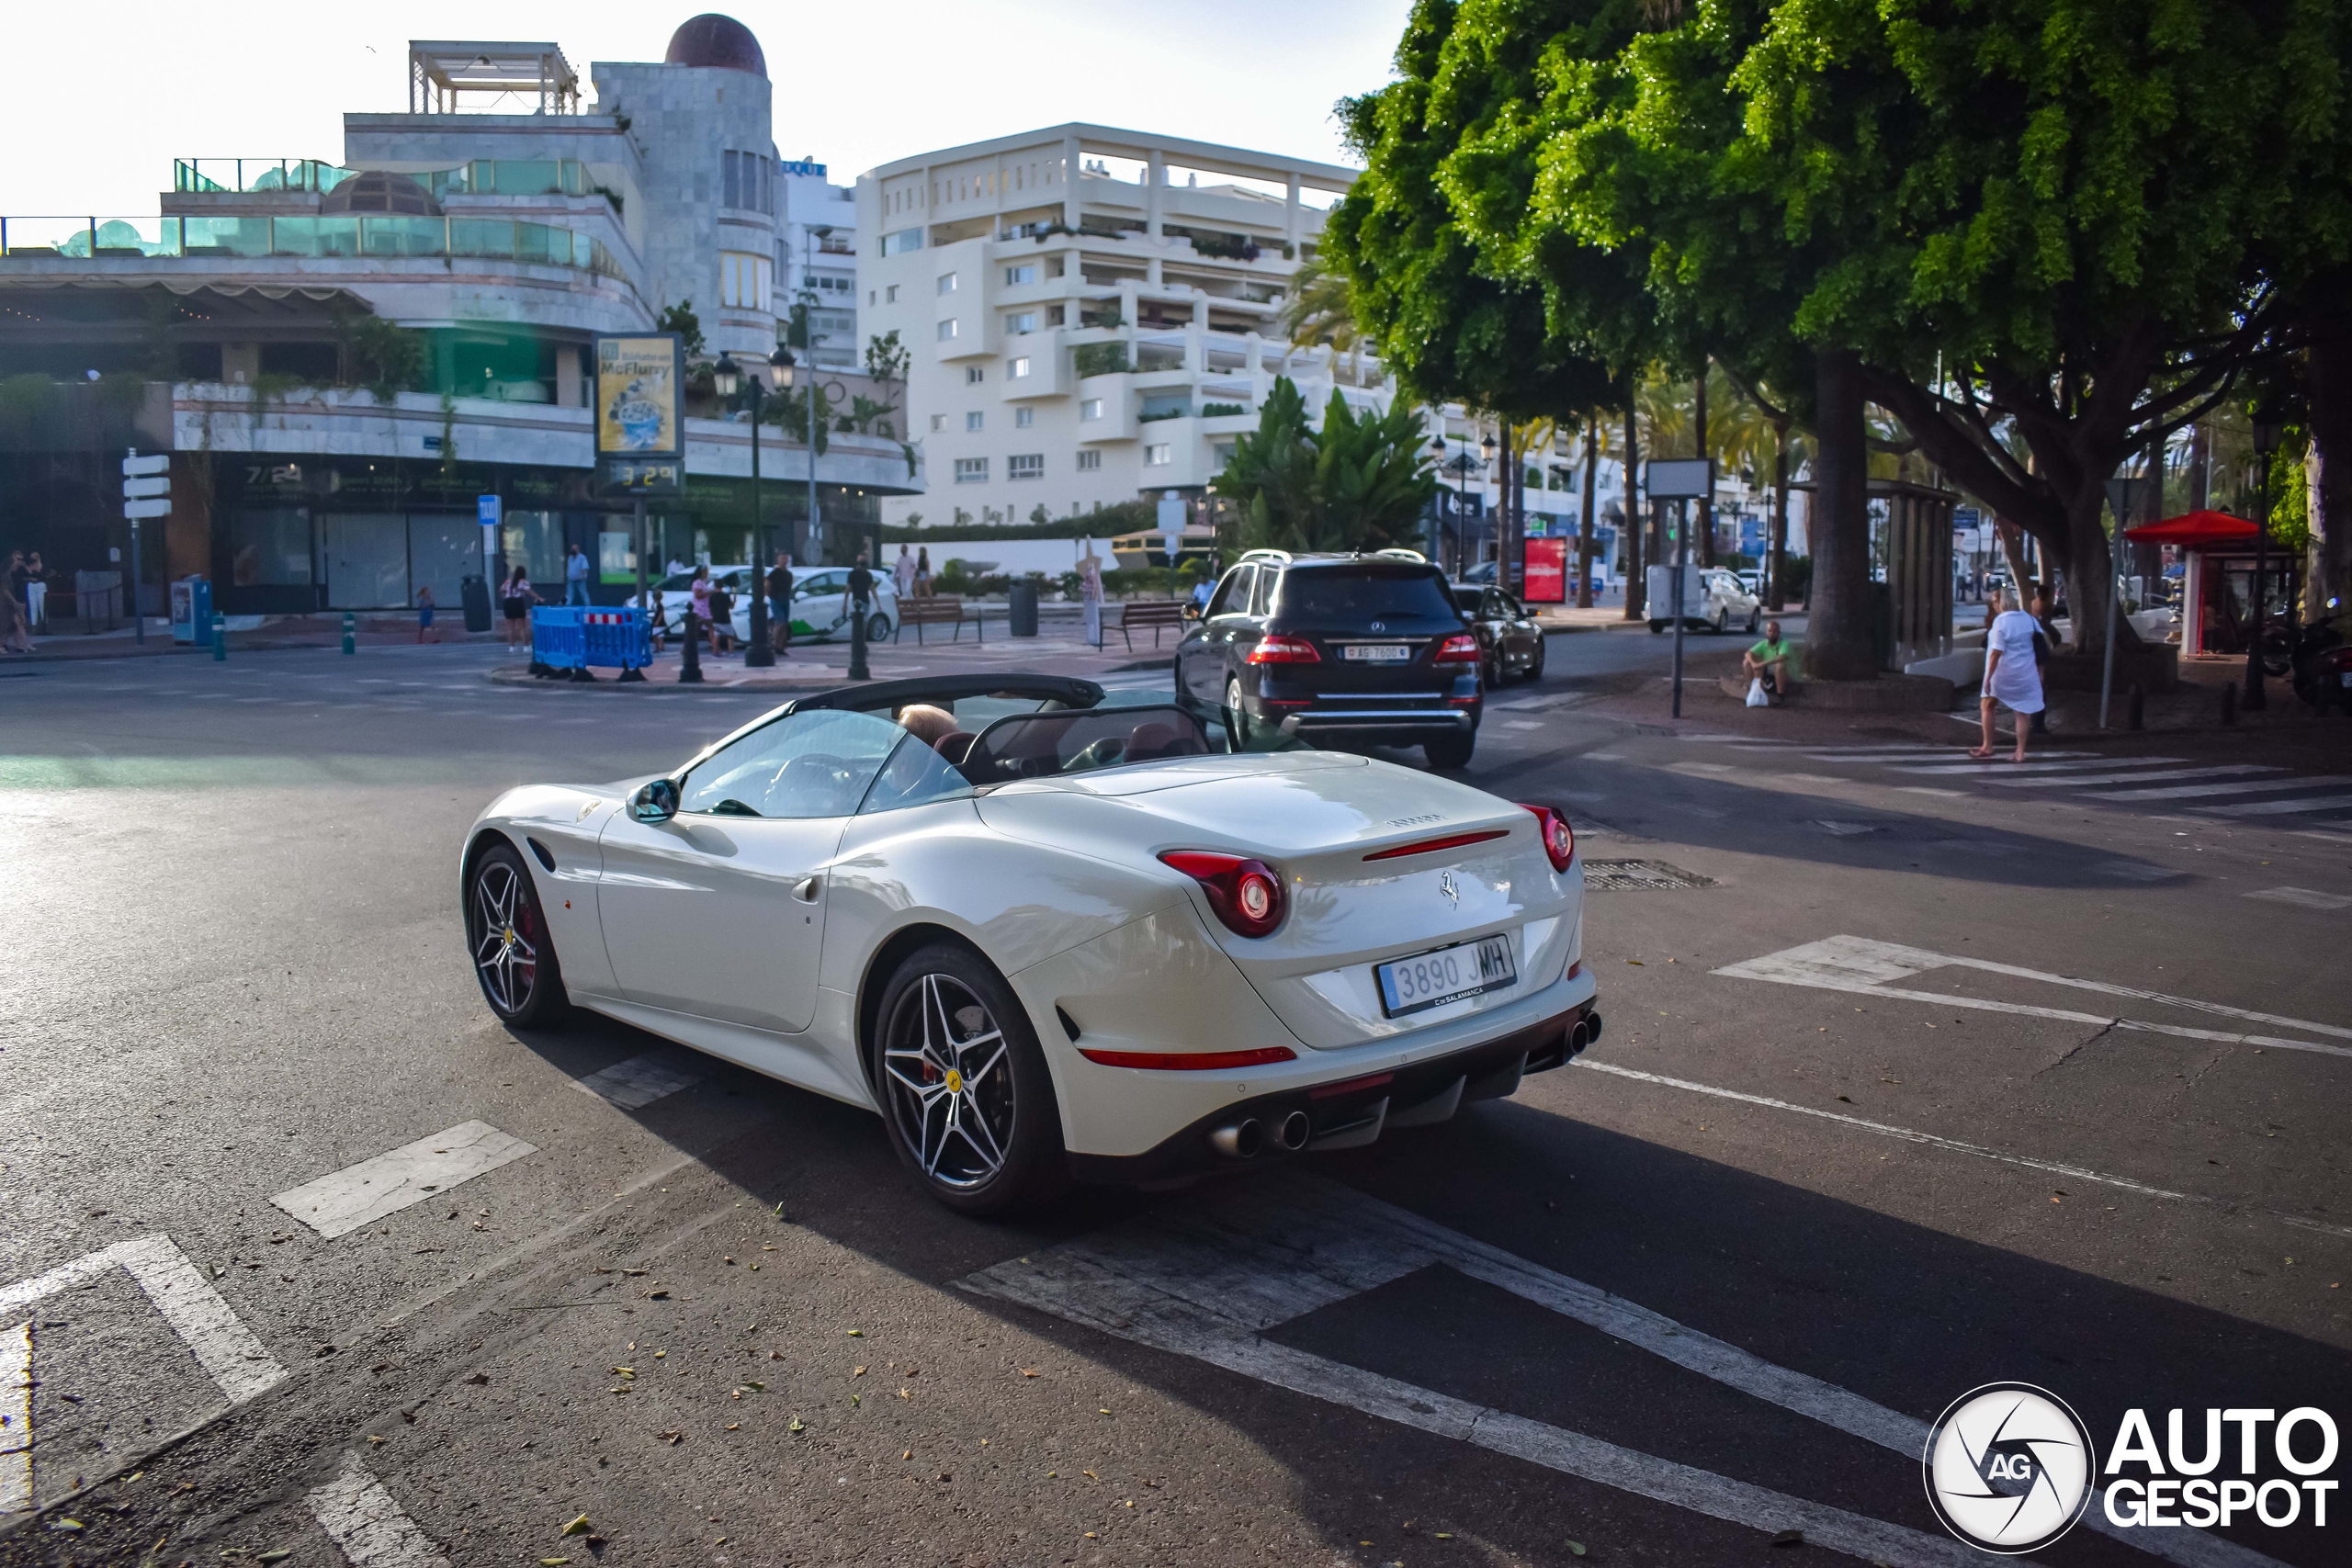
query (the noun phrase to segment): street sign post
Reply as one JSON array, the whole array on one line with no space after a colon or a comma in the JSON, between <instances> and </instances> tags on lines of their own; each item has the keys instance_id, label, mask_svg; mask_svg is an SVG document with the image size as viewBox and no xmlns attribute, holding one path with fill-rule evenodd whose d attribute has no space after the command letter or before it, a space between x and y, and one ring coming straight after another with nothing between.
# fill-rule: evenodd
<instances>
[{"instance_id":1,"label":"street sign post","mask_svg":"<svg viewBox=\"0 0 2352 1568\"><path fill-rule=\"evenodd\" d=\"M141 520L166 516L170 512L169 453L141 455L135 447L128 449L122 465L125 501L124 514L130 522L131 551L130 604L136 644L144 645L144 622L141 600Z\"/></svg>"},{"instance_id":2,"label":"street sign post","mask_svg":"<svg viewBox=\"0 0 2352 1568\"><path fill-rule=\"evenodd\" d=\"M1714 486L1714 466L1712 458L1651 461L1646 465L1645 490L1652 502L1671 499L1677 502L1672 582L1674 642L1673 646L1672 716L1681 716L1683 680L1684 595L1688 559L1688 511L1690 500L1711 498Z\"/></svg>"},{"instance_id":3,"label":"street sign post","mask_svg":"<svg viewBox=\"0 0 2352 1568\"><path fill-rule=\"evenodd\" d=\"M499 495L488 494L478 497L478 518L482 530L481 542L483 565L482 573L485 583L494 586L498 574L498 536L503 519L503 501Z\"/></svg>"}]
</instances>

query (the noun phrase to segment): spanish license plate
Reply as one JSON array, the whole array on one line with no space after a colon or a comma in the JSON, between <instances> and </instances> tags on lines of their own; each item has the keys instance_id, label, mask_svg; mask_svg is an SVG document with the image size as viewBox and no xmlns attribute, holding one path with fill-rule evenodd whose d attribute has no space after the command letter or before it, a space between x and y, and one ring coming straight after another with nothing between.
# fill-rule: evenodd
<instances>
[{"instance_id":1,"label":"spanish license plate","mask_svg":"<svg viewBox=\"0 0 2352 1568\"><path fill-rule=\"evenodd\" d=\"M1509 937L1498 935L1375 965L1375 975L1385 1016L1403 1016L1515 985L1516 976Z\"/></svg>"},{"instance_id":2,"label":"spanish license plate","mask_svg":"<svg viewBox=\"0 0 2352 1568\"><path fill-rule=\"evenodd\" d=\"M1413 655L1411 646L1404 644L1351 644L1343 647L1342 654L1345 660L1384 663L1408 662Z\"/></svg>"}]
</instances>

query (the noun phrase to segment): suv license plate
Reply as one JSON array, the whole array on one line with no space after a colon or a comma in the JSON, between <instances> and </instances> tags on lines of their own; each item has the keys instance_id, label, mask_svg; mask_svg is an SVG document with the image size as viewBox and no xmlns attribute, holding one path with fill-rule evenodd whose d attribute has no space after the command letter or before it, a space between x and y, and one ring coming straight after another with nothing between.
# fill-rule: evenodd
<instances>
[{"instance_id":1,"label":"suv license plate","mask_svg":"<svg viewBox=\"0 0 2352 1568\"><path fill-rule=\"evenodd\" d=\"M1385 1016L1397 1018L1516 984L1516 977L1509 937L1497 935L1411 957L1377 964L1374 971Z\"/></svg>"},{"instance_id":2,"label":"suv license plate","mask_svg":"<svg viewBox=\"0 0 2352 1568\"><path fill-rule=\"evenodd\" d=\"M1408 662L1413 651L1408 644L1351 644L1342 648L1344 660L1388 663Z\"/></svg>"}]
</instances>

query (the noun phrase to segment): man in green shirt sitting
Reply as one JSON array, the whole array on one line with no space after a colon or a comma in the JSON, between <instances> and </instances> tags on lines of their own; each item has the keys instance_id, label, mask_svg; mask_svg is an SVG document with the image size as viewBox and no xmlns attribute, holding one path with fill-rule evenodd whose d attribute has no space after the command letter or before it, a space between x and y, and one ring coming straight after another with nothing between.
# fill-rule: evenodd
<instances>
[{"instance_id":1,"label":"man in green shirt sitting","mask_svg":"<svg viewBox=\"0 0 2352 1568\"><path fill-rule=\"evenodd\" d=\"M1788 667L1792 656L1790 648L1783 638L1781 623L1774 619L1766 624L1764 639L1754 645L1743 657L1743 673L1751 678L1762 680L1771 705L1780 705L1787 694L1789 679Z\"/></svg>"}]
</instances>

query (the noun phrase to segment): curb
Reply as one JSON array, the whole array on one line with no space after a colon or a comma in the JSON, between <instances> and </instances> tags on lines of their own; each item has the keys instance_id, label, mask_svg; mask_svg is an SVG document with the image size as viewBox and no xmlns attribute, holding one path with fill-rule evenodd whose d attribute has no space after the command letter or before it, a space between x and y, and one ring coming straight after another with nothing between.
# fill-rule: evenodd
<instances>
[{"instance_id":1,"label":"curb","mask_svg":"<svg viewBox=\"0 0 2352 1568\"><path fill-rule=\"evenodd\" d=\"M726 682L707 680L698 684L681 683L673 680L623 682L611 675L596 677L593 682L533 676L526 667L504 666L492 669L483 677L489 683L501 686L564 691L605 690L648 693L673 693L681 694L719 694L729 693L775 693L788 696L836 689L848 683L847 678L791 683L766 681Z\"/></svg>"}]
</instances>

